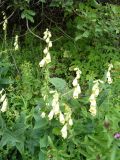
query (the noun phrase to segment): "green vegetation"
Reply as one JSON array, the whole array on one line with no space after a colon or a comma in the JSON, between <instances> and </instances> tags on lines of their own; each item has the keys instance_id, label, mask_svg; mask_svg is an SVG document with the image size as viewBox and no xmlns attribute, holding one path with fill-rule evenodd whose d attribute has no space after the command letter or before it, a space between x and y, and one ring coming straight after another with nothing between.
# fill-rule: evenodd
<instances>
[{"instance_id":1,"label":"green vegetation","mask_svg":"<svg viewBox=\"0 0 120 160\"><path fill-rule=\"evenodd\" d=\"M2 1L1 20L1 27L0 31L1 35L0 44L0 160L91 160L120 160L120 7L115 0L114 4L106 3L99 3L94 0L83 2L74 1L74 0L59 1L52 0L51 3L44 0L34 1L27 0L23 1L11 1ZM9 15L9 11L14 14Z\"/></svg>"}]
</instances>

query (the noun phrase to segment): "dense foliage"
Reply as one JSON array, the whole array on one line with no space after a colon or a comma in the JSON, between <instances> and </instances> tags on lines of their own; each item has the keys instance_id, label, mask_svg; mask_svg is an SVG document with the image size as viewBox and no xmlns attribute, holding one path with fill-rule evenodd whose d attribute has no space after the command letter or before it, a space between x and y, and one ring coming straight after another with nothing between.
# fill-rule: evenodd
<instances>
[{"instance_id":1,"label":"dense foliage","mask_svg":"<svg viewBox=\"0 0 120 160\"><path fill-rule=\"evenodd\" d=\"M93 0L81 2L72 0L58 1L53 0L49 2L44 0L34 1L27 0L25 1L3 1L1 4L2 12L1 20L0 60L0 149L0 160L26 160L30 159L35 160L120 160L120 8L117 1L113 1L116 5Z\"/></svg>"}]
</instances>

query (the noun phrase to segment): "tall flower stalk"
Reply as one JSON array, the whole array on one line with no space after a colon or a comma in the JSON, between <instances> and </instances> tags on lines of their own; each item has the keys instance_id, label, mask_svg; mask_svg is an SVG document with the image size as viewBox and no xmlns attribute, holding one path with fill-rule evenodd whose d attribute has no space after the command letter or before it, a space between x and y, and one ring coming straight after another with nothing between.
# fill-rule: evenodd
<instances>
[{"instance_id":1,"label":"tall flower stalk","mask_svg":"<svg viewBox=\"0 0 120 160\"><path fill-rule=\"evenodd\" d=\"M43 59L39 62L39 65L42 69L44 66L44 77L45 75L44 79L45 78L43 86L44 86L42 89L42 95L44 100L47 101L48 97L49 89L49 66L46 64L49 64L51 61L51 56L49 50L52 46L52 41L49 39L52 37L51 33L47 28L46 31L42 34L44 34L43 39L45 40L46 44L46 46L44 50L43 51L44 55L45 55Z\"/></svg>"},{"instance_id":2,"label":"tall flower stalk","mask_svg":"<svg viewBox=\"0 0 120 160\"><path fill-rule=\"evenodd\" d=\"M96 98L98 97L100 90L99 85L100 83L104 83L104 82L100 80L96 80L92 82L94 83L94 84L92 88L92 93L89 99L90 103L90 109L89 110L92 116L96 116L97 112L97 108L95 107L97 107Z\"/></svg>"},{"instance_id":3,"label":"tall flower stalk","mask_svg":"<svg viewBox=\"0 0 120 160\"><path fill-rule=\"evenodd\" d=\"M41 68L42 67L43 67L47 64L51 62L51 56L49 50L52 46L52 41L50 40L51 36L52 36L50 31L47 29L46 30L44 33L44 35L43 39L45 40L46 44L46 46L44 50L43 51L43 52L45 56L40 62L39 64Z\"/></svg>"},{"instance_id":4,"label":"tall flower stalk","mask_svg":"<svg viewBox=\"0 0 120 160\"><path fill-rule=\"evenodd\" d=\"M76 76L72 83L74 87L73 96L74 100L75 98L76 100L81 92L81 88L78 81L79 81L81 73L83 73L78 69L80 68L74 68L74 71L76 71Z\"/></svg>"}]
</instances>

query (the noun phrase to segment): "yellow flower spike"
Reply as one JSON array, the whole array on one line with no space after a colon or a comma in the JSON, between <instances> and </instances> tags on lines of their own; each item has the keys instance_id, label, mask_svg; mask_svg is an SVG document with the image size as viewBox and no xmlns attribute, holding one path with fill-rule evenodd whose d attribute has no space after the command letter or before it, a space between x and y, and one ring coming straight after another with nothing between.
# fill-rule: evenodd
<instances>
[{"instance_id":1,"label":"yellow flower spike","mask_svg":"<svg viewBox=\"0 0 120 160\"><path fill-rule=\"evenodd\" d=\"M73 96L74 100L75 98L76 100L81 92L81 88L78 82L79 79L82 72L78 69L80 68L74 68L74 71L76 71L76 76L72 83L74 87Z\"/></svg>"},{"instance_id":2,"label":"yellow flower spike","mask_svg":"<svg viewBox=\"0 0 120 160\"><path fill-rule=\"evenodd\" d=\"M107 66L109 67L107 72L106 75L108 84L111 84L113 81L111 77L111 73L110 72L113 67L113 66L114 65L110 64Z\"/></svg>"},{"instance_id":3,"label":"yellow flower spike","mask_svg":"<svg viewBox=\"0 0 120 160\"><path fill-rule=\"evenodd\" d=\"M52 47L52 42L50 40L51 34L52 33L48 31L50 30L46 29L46 31L44 33L43 39L46 41L47 45L43 51L43 52L46 56L41 60L39 64L40 66L41 67L42 67L47 64L51 62L51 56L49 50L50 47Z\"/></svg>"}]
</instances>

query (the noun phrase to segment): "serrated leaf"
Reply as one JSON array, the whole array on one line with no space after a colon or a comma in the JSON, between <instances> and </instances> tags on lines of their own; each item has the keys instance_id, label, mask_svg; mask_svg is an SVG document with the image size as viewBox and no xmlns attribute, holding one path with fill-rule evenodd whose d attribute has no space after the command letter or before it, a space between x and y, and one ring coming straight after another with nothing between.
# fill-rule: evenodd
<instances>
[{"instance_id":1,"label":"serrated leaf","mask_svg":"<svg viewBox=\"0 0 120 160\"><path fill-rule=\"evenodd\" d=\"M67 84L65 80L61 78L56 77L54 78L50 78L49 81L58 91L63 92L64 92L67 87Z\"/></svg>"},{"instance_id":2,"label":"serrated leaf","mask_svg":"<svg viewBox=\"0 0 120 160\"><path fill-rule=\"evenodd\" d=\"M40 148L42 148L47 147L48 143L48 139L47 135L44 135L44 136L40 138Z\"/></svg>"},{"instance_id":3,"label":"serrated leaf","mask_svg":"<svg viewBox=\"0 0 120 160\"><path fill-rule=\"evenodd\" d=\"M43 128L46 126L47 126L47 122L46 119L41 117L40 114L36 113L34 113L34 116L33 114L35 121L34 129L38 129Z\"/></svg>"},{"instance_id":4,"label":"serrated leaf","mask_svg":"<svg viewBox=\"0 0 120 160\"><path fill-rule=\"evenodd\" d=\"M39 160L46 160L46 158L45 154L41 151L39 153Z\"/></svg>"},{"instance_id":5,"label":"serrated leaf","mask_svg":"<svg viewBox=\"0 0 120 160\"><path fill-rule=\"evenodd\" d=\"M26 13L32 16L35 16L35 12L31 10L25 10Z\"/></svg>"}]
</instances>

